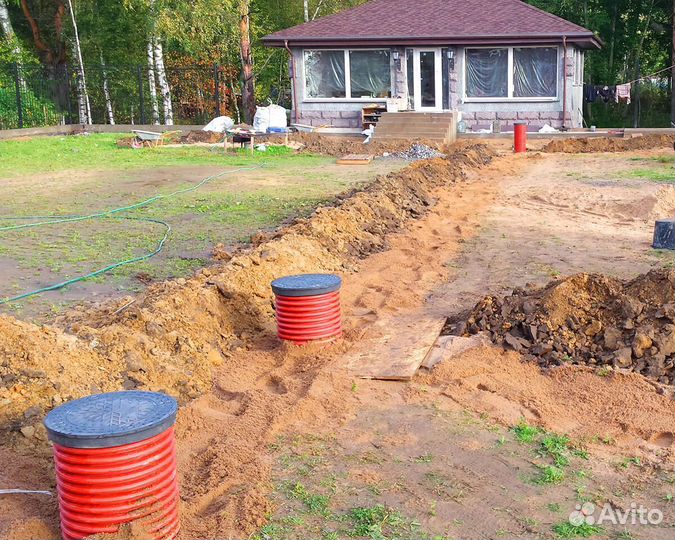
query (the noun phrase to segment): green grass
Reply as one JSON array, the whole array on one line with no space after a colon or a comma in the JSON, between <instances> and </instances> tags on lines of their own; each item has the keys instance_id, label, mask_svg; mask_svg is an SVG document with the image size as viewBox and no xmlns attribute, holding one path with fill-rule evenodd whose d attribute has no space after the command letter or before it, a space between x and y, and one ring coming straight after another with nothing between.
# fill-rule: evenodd
<instances>
[{"instance_id":1,"label":"green grass","mask_svg":"<svg viewBox=\"0 0 675 540\"><path fill-rule=\"evenodd\" d=\"M561 484L565 479L565 474L562 468L552 465L540 465L540 473L532 479L533 483L540 485L554 485Z\"/></svg>"},{"instance_id":2,"label":"green grass","mask_svg":"<svg viewBox=\"0 0 675 540\"><path fill-rule=\"evenodd\" d=\"M534 443L537 437L541 434L542 430L537 427L528 425L523 418L517 425L512 428L512 432L518 441L523 444L530 444Z\"/></svg>"},{"instance_id":3,"label":"green grass","mask_svg":"<svg viewBox=\"0 0 675 540\"><path fill-rule=\"evenodd\" d=\"M308 216L317 206L331 201L335 195L373 180L376 175L398 169L401 163L375 162L368 170L338 167L332 158L296 153L287 148L270 147L268 152L243 152L223 154L222 148L195 147L130 149L117 147L116 142L120 135L96 134L91 136L41 137L19 141L0 141L0 193L0 216L77 215L106 211L193 186L207 175L227 171L237 172L216 178L194 191L155 201L149 205L119 214L129 219L100 219L0 233L0 266L4 275L0 297L9 297L91 272L118 261L133 258L154 250L165 230L158 224L133 219L159 219L169 223L172 229L163 252L150 260L119 268L112 272L88 281L83 285L6 306L26 318L49 319L50 306L72 303L91 296L92 289L101 295L142 291L147 281L187 276L208 263L213 246L219 243L230 245L249 242L251 236L261 230L272 230L289 219ZM0 226L19 223L8 219L0 219ZM236 171L240 166L255 170Z\"/></svg>"},{"instance_id":4,"label":"green grass","mask_svg":"<svg viewBox=\"0 0 675 540\"><path fill-rule=\"evenodd\" d=\"M633 178L637 178L660 183L675 183L675 168L669 167L670 168L656 169L637 169L630 171L629 176Z\"/></svg>"},{"instance_id":5,"label":"green grass","mask_svg":"<svg viewBox=\"0 0 675 540\"><path fill-rule=\"evenodd\" d=\"M179 148L163 147L134 149L117 147L117 140L128 135L116 134L93 134L88 136L71 136L37 137L30 140L14 140L0 141L0 177L10 177L28 173L35 173L89 170L93 168L100 170L128 170L138 168L164 167L194 165L244 165L277 159L294 154L291 149L279 147L268 147L268 152L257 152L253 156L247 149L225 155L222 147L187 146ZM301 154L293 157L298 159L312 161L315 157Z\"/></svg>"},{"instance_id":6,"label":"green grass","mask_svg":"<svg viewBox=\"0 0 675 540\"><path fill-rule=\"evenodd\" d=\"M592 525L585 523L578 525L574 525L568 521L565 521L560 523L553 525L552 529L558 538L563 539L584 538L588 538L603 532L603 527Z\"/></svg>"}]
</instances>

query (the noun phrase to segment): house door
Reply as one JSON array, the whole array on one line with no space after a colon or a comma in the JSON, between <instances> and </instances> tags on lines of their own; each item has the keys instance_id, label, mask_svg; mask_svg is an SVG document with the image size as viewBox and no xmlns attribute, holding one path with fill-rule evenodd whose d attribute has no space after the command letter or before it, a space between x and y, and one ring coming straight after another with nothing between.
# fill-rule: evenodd
<instances>
[{"instance_id":1,"label":"house door","mask_svg":"<svg viewBox=\"0 0 675 540\"><path fill-rule=\"evenodd\" d=\"M442 64L441 49L415 49L413 53L414 102L414 109L420 111L437 111L442 110L443 103L442 94Z\"/></svg>"}]
</instances>

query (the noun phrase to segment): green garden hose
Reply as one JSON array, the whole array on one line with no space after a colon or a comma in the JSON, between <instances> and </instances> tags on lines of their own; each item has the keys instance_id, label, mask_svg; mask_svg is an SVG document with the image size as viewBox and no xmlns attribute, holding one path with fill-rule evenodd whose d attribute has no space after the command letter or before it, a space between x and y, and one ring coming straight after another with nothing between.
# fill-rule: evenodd
<instances>
[{"instance_id":1,"label":"green garden hose","mask_svg":"<svg viewBox=\"0 0 675 540\"><path fill-rule=\"evenodd\" d=\"M152 223L162 225L165 229L164 233L154 250L140 256L116 262L102 268L77 277L21 294L16 296L0 299L0 305L10 303L50 291L57 290L72 284L99 276L120 267L150 259L161 252L171 232L171 226L165 221L158 219L117 216L118 213L134 210L151 204L158 201L194 191L213 180L242 171L249 171L259 169L265 166L265 163L251 167L244 167L224 172L204 178L195 185L166 194L159 194L137 203L105 211L85 215L49 216L24 216L0 217L0 221L5 220L41 220L28 223L0 227L0 232L10 231L59 224L76 222L94 219L122 219Z\"/></svg>"}]
</instances>

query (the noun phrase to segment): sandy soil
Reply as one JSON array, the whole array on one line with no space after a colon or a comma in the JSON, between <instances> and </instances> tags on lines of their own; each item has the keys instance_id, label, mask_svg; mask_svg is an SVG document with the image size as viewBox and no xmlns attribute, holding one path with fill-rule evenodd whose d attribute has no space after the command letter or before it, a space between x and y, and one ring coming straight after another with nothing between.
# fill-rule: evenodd
<instances>
[{"instance_id":1,"label":"sandy soil","mask_svg":"<svg viewBox=\"0 0 675 540\"><path fill-rule=\"evenodd\" d=\"M211 270L196 283L156 287L135 307L112 318L110 309L72 315L61 323L81 338L103 340L104 351L92 343L92 369L106 357L120 363L127 346L141 328L149 343L138 350L171 348L187 361L211 355L217 368L212 390L204 392L210 366L201 361L195 387L183 382L197 398L181 409L178 426L184 538L245 536L293 514L298 497L286 497L279 484L297 481L300 469L283 465L316 456L318 462L302 478L310 489L333 494L320 480L334 478L333 514L380 502L398 510L430 534L451 534L456 537L550 536L552 523L565 520L582 493L597 502L609 501L621 508L635 501L663 509L670 523L674 512L662 501L672 490L674 402L638 375L601 377L585 368L564 368L545 373L513 352L483 347L446 360L430 373L421 373L409 384L358 380L348 368L363 347L380 356L389 354L381 333L415 334L415 320L451 315L468 308L484 295L578 271L599 271L625 278L665 262L649 252L650 222L672 204L673 190L657 183L607 181L608 164L632 167L626 155L570 157L535 155L501 158L483 170L467 163L459 166L469 174L465 182L428 182L442 170L422 163L413 170L414 182L426 186L393 199L412 201L403 218L400 208L381 198L397 186L395 178L344 209L351 218L365 214L364 204L381 218L391 211L392 225L349 236L350 220L309 221L257 248L257 283L246 282L245 266L215 281ZM346 338L332 348L280 348L273 337L266 288L275 271L265 266L270 258L285 269L297 271L318 268L343 271ZM507 428L523 418L550 431L566 432L587 445L589 461L573 460L574 473L561 485L545 487L527 480L539 470L531 449L514 442ZM6 437L0 455L9 466L0 471L0 484L15 487L53 488L47 444L12 433ZM57 520L53 501L24 496L0 499L0 536L14 538L57 537ZM222 326L222 299L236 299L245 289L261 295L229 329ZM15 322L25 339L44 339L56 354L84 350L46 328L44 337ZM302 538L317 533L305 507L304 522L283 536ZM216 356L199 336L209 332L224 335ZM192 316L206 327L190 332L192 344L180 338ZM670 538L666 526L647 529L649 538ZM221 316L210 321L192 309L192 302ZM139 374L144 385L156 388L167 381ZM182 329L177 335L165 336L167 326ZM359 232L376 222L360 219ZM167 356L165 369L181 366ZM174 300L182 315L172 315Z\"/></svg>"}]
</instances>

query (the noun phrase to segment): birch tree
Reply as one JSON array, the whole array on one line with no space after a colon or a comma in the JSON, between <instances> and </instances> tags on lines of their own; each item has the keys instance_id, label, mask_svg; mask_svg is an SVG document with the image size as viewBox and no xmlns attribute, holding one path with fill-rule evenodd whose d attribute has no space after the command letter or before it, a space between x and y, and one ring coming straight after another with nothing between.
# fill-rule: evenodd
<instances>
[{"instance_id":1,"label":"birch tree","mask_svg":"<svg viewBox=\"0 0 675 540\"><path fill-rule=\"evenodd\" d=\"M108 119L110 125L115 125L115 121L113 109L111 96L109 88L108 78L106 66L103 55L103 51L100 51L100 58L102 78L104 97Z\"/></svg>"},{"instance_id":2,"label":"birch tree","mask_svg":"<svg viewBox=\"0 0 675 540\"><path fill-rule=\"evenodd\" d=\"M147 44L147 62L148 66L147 71L150 98L152 114L152 123L158 126L160 122L155 72L154 50L152 40L150 37Z\"/></svg>"},{"instance_id":3,"label":"birch tree","mask_svg":"<svg viewBox=\"0 0 675 540\"><path fill-rule=\"evenodd\" d=\"M157 80L162 99L165 125L173 125L173 109L171 99L171 92L165 70L163 48L159 39L155 36L154 41L154 57Z\"/></svg>"},{"instance_id":4,"label":"birch tree","mask_svg":"<svg viewBox=\"0 0 675 540\"><path fill-rule=\"evenodd\" d=\"M92 120L89 96L87 89L86 80L78 29L74 10L72 0L68 0L68 5L72 22L74 35L74 43L73 41L74 55L77 62L78 80L77 84L78 94L78 102L79 122L82 124L91 124Z\"/></svg>"},{"instance_id":5,"label":"birch tree","mask_svg":"<svg viewBox=\"0 0 675 540\"><path fill-rule=\"evenodd\" d=\"M7 41L10 45L16 63L20 65L21 59L21 50L12 25L7 6L6 0L0 0L0 27Z\"/></svg>"}]
</instances>

